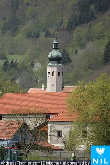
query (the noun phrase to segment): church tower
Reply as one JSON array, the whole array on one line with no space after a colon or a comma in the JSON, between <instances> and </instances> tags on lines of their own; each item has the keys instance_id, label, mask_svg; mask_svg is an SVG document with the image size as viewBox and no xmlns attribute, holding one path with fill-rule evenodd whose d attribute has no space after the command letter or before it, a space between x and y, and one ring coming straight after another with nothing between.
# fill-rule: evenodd
<instances>
[{"instance_id":1,"label":"church tower","mask_svg":"<svg viewBox=\"0 0 110 165\"><path fill-rule=\"evenodd\" d=\"M48 56L49 62L47 68L47 92L57 92L62 91L63 87L63 67L61 62L62 60L62 55L60 51L59 50L58 45L59 45L58 41L54 40L53 43L52 47L53 47L52 51L50 52Z\"/></svg>"}]
</instances>

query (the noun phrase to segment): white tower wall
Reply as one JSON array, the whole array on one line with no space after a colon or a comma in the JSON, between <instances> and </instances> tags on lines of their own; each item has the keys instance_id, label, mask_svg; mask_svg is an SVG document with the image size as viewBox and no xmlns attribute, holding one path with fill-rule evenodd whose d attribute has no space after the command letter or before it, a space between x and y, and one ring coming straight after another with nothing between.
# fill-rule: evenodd
<instances>
[{"instance_id":1,"label":"white tower wall","mask_svg":"<svg viewBox=\"0 0 110 165\"><path fill-rule=\"evenodd\" d=\"M63 81L63 68L62 64L56 64L54 65L49 66L48 64L47 69L47 91L50 92L55 92L62 91Z\"/></svg>"}]
</instances>

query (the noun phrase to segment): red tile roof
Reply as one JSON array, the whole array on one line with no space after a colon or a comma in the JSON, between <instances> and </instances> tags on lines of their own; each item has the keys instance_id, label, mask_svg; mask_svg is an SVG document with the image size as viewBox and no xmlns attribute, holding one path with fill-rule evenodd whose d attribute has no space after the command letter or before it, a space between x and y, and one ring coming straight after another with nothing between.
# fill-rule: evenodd
<instances>
[{"instance_id":1,"label":"red tile roof","mask_svg":"<svg viewBox=\"0 0 110 165\"><path fill-rule=\"evenodd\" d=\"M61 113L52 117L52 118L48 120L51 122L57 122L55 121L59 122L57 121L62 122L69 122L76 121L78 119L78 115L79 114L75 113L72 114L68 112L64 112L62 113Z\"/></svg>"},{"instance_id":2,"label":"red tile roof","mask_svg":"<svg viewBox=\"0 0 110 165\"><path fill-rule=\"evenodd\" d=\"M66 102L68 94L69 93L61 92L50 92L38 91L35 93L17 94L11 93L7 93L2 96L2 98L0 98L0 114L16 114L16 113L20 114L25 113L23 114L32 113L51 113L53 114L62 112L67 111L67 107Z\"/></svg>"},{"instance_id":3,"label":"red tile roof","mask_svg":"<svg viewBox=\"0 0 110 165\"><path fill-rule=\"evenodd\" d=\"M5 121L1 120L0 123L0 139L5 140L11 139L15 134L20 127L22 126L23 122L21 121L17 122L19 121Z\"/></svg>"}]
</instances>

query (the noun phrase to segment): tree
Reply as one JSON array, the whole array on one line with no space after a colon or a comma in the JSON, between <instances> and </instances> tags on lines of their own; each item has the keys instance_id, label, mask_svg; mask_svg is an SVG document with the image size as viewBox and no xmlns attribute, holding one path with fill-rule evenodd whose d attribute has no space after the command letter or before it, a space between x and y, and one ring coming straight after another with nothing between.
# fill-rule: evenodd
<instances>
[{"instance_id":1,"label":"tree","mask_svg":"<svg viewBox=\"0 0 110 165\"><path fill-rule=\"evenodd\" d=\"M71 63L72 62L67 51L66 51L64 48L62 52L63 58L62 63L65 65Z\"/></svg>"},{"instance_id":2,"label":"tree","mask_svg":"<svg viewBox=\"0 0 110 165\"><path fill-rule=\"evenodd\" d=\"M6 152L6 150L2 145L0 148L0 160L4 160Z\"/></svg>"},{"instance_id":3,"label":"tree","mask_svg":"<svg viewBox=\"0 0 110 165\"><path fill-rule=\"evenodd\" d=\"M68 99L68 104L69 110L70 110L79 114L79 117L77 123L78 123L76 131L75 128L71 133L69 139L73 139L70 137L73 137L77 135L77 138L75 138L74 139L74 144L76 139L77 142L78 140L79 139L81 146L83 142L87 144L85 145L88 146L92 144L97 145L110 145L110 137L109 139L110 133L110 76L104 73L94 81L91 81L87 84L83 83L85 82L80 82L78 85L78 86L74 92L72 92L72 93ZM73 142L71 141L72 142L68 141L71 145ZM83 135L86 135L87 132L87 137ZM83 139L85 140L86 138L86 141L83 141Z\"/></svg>"},{"instance_id":4,"label":"tree","mask_svg":"<svg viewBox=\"0 0 110 165\"><path fill-rule=\"evenodd\" d=\"M0 80L0 96L1 96L5 93L12 93L10 92L15 93L22 93L25 91L23 89L18 86L15 82L8 80L6 81Z\"/></svg>"},{"instance_id":5,"label":"tree","mask_svg":"<svg viewBox=\"0 0 110 165\"><path fill-rule=\"evenodd\" d=\"M110 1L108 0L93 0L93 2L97 11L98 12L102 12L102 13L108 10L110 6Z\"/></svg>"},{"instance_id":6,"label":"tree","mask_svg":"<svg viewBox=\"0 0 110 165\"><path fill-rule=\"evenodd\" d=\"M110 63L110 42L109 40L104 50L104 62L106 65L109 61Z\"/></svg>"}]
</instances>

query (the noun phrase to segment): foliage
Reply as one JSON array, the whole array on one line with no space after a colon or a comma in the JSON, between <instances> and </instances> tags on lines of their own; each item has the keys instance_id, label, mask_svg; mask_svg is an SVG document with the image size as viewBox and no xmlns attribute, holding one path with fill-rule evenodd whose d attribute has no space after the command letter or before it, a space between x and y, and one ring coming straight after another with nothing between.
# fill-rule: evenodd
<instances>
[{"instance_id":1,"label":"foliage","mask_svg":"<svg viewBox=\"0 0 110 165\"><path fill-rule=\"evenodd\" d=\"M109 135L110 133L110 76L109 76L106 74L102 74L101 76L96 79L96 81L91 81L87 84L83 83L85 82L80 82L78 85L78 86L75 91L71 94L68 100L68 104L69 108L72 112L76 112L76 109L79 115L79 120L78 118L79 125L83 128L82 126L84 126L89 128L88 131L87 141L90 146L90 144L99 145L110 145Z\"/></svg>"},{"instance_id":2,"label":"foliage","mask_svg":"<svg viewBox=\"0 0 110 165\"><path fill-rule=\"evenodd\" d=\"M7 81L0 80L0 96L4 94L5 93L12 93L10 92L15 93L22 93L25 91L21 88L15 83L9 80Z\"/></svg>"},{"instance_id":3,"label":"foliage","mask_svg":"<svg viewBox=\"0 0 110 165\"><path fill-rule=\"evenodd\" d=\"M110 5L109 0L93 0L94 5L97 12L104 12L108 9Z\"/></svg>"},{"instance_id":4,"label":"foliage","mask_svg":"<svg viewBox=\"0 0 110 165\"><path fill-rule=\"evenodd\" d=\"M6 152L4 147L2 145L0 148L0 160L4 160L5 156L5 152Z\"/></svg>"},{"instance_id":5,"label":"foliage","mask_svg":"<svg viewBox=\"0 0 110 165\"><path fill-rule=\"evenodd\" d=\"M109 40L104 50L104 62L106 65L109 61L110 63L110 42Z\"/></svg>"},{"instance_id":6,"label":"foliage","mask_svg":"<svg viewBox=\"0 0 110 165\"><path fill-rule=\"evenodd\" d=\"M78 0L76 4L74 5L73 6L73 12L69 19L67 27L68 30L70 31L76 27L78 25L87 23L95 19L96 19L97 15L97 13L102 12L102 13L109 9L110 5L109 0L100 0L102 1L98 0L94 1L88 0Z\"/></svg>"},{"instance_id":7,"label":"foliage","mask_svg":"<svg viewBox=\"0 0 110 165\"><path fill-rule=\"evenodd\" d=\"M86 143L86 139L85 141L84 136L82 136L82 130L84 130L84 126L77 122L76 122L74 123L73 124L73 125L69 133L69 137L66 142L66 145L65 146L67 150L71 151L75 151L77 149L79 149L77 148L81 145L84 145Z\"/></svg>"},{"instance_id":8,"label":"foliage","mask_svg":"<svg viewBox=\"0 0 110 165\"><path fill-rule=\"evenodd\" d=\"M0 3L0 17L1 15L0 24L0 70L3 69L3 77L15 81L20 82L23 80L17 81L22 77L20 67L23 69L22 71L27 78L25 79L30 79L29 74L33 74L33 69L30 69L30 65L25 55L29 52L30 56L30 60L35 64L35 61L40 64L42 68L40 69L39 73L34 73L37 75L37 79L43 79L39 81L46 82L46 72L47 58L51 43L56 35L61 44L62 51L64 55L64 64L71 64L69 70L72 68L72 70L69 74L67 69L65 69L64 77L64 81L70 84L75 83L79 80L83 79L88 80L97 69L99 66L104 67L105 63L101 62L104 54L104 48L107 43L109 39L110 33L109 26L110 28L110 18L109 14L110 4L109 0L71 0L67 2L64 0L47 0L49 1L41 0L21 0L23 1L15 0L9 0L9 2L5 0L1 0ZM21 67L24 63L30 70L30 72L25 74L23 66ZM90 41L95 48L93 51L87 48ZM10 61L12 60L18 64L14 67L11 67ZM8 59L8 67L1 67ZM35 87L35 83L31 84L30 80L28 87ZM96 67L97 59L101 61L100 63L98 60L98 67ZM25 89L25 82L24 79L22 84ZM87 69L87 65L91 69Z\"/></svg>"},{"instance_id":9,"label":"foliage","mask_svg":"<svg viewBox=\"0 0 110 165\"><path fill-rule=\"evenodd\" d=\"M62 62L63 64L67 64L71 63L71 60L68 53L65 49L63 49L62 54L63 58Z\"/></svg>"},{"instance_id":10,"label":"foliage","mask_svg":"<svg viewBox=\"0 0 110 165\"><path fill-rule=\"evenodd\" d=\"M3 70L6 72L10 70L12 68L17 68L17 61L15 61L11 60L10 63L7 59L5 62L4 60L3 66Z\"/></svg>"}]
</instances>

